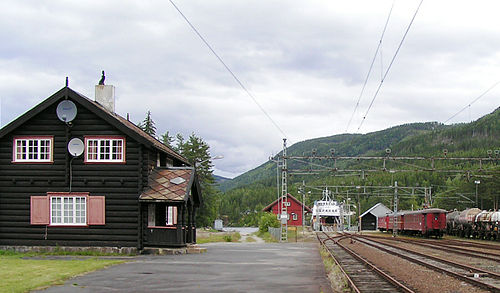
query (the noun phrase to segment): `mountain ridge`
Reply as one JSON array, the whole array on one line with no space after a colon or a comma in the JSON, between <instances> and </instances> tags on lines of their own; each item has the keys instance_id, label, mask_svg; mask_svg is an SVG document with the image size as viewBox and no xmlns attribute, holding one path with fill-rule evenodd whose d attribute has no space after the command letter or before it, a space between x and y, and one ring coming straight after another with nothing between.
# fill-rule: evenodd
<instances>
[{"instance_id":1,"label":"mountain ridge","mask_svg":"<svg viewBox=\"0 0 500 293\"><path fill-rule=\"evenodd\" d=\"M335 149L335 156L386 156L386 148L391 148L391 156L443 157L446 148L448 157L475 157L500 156L500 108L472 122L447 125L435 122L409 123L366 134L341 134L302 141L294 144L287 148L287 156L311 155L313 148L317 156L307 160L289 159L287 166L291 170L326 167L332 169L334 162L330 160L321 160L320 156L331 156L331 149ZM300 186L305 182L307 190L313 192L305 198L307 204L311 205L313 201L321 198L321 186L329 185L340 186L385 186L389 188L397 181L400 186L423 186L432 188L432 206L448 209L463 209L476 206L473 196L477 187L473 182L480 179L481 183L478 189L482 203L487 208L495 208L500 198L500 165L498 161L483 164L484 170L470 162L451 164L453 172L424 172L425 166L418 162L404 162L388 161L386 168L393 170L403 169L398 172L383 172L381 162L353 160L338 160L334 168L357 170L372 169L381 172L313 172L307 175L289 174L288 181L288 192L294 195L298 194ZM281 190L276 186L280 173L275 162L268 161L234 179L221 183L220 212L232 225L256 225L264 207L280 196ZM381 202L391 208L392 196L379 196L373 193L373 196L357 197L358 204L361 214L376 203ZM400 196L399 209L420 208L428 204L422 195ZM453 162L437 161L437 169L445 169ZM342 199L348 195L335 194ZM347 192L357 194L357 189ZM416 171L402 171L405 169L413 169Z\"/></svg>"}]
</instances>

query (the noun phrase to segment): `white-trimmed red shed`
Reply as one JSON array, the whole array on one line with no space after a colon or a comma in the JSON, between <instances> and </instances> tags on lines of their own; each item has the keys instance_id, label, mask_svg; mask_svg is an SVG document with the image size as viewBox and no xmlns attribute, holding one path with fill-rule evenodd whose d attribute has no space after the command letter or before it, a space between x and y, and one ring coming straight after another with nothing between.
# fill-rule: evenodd
<instances>
[{"instance_id":1,"label":"white-trimmed red shed","mask_svg":"<svg viewBox=\"0 0 500 293\"><path fill-rule=\"evenodd\" d=\"M287 197L287 201L288 205L287 207L287 211L289 215L289 219L287 224L290 226L302 226L302 213L304 210L304 215L312 212L312 210L290 194L288 192ZM271 212L277 215L281 213L281 198L274 201L263 209L264 212Z\"/></svg>"}]
</instances>

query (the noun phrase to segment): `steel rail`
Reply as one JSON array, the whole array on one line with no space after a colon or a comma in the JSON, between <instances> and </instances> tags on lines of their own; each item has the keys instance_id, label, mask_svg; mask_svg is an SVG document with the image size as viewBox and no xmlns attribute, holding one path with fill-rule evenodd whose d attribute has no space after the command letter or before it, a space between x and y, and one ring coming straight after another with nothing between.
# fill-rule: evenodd
<instances>
[{"instance_id":1,"label":"steel rail","mask_svg":"<svg viewBox=\"0 0 500 293\"><path fill-rule=\"evenodd\" d=\"M474 247L487 249L494 250L500 250L500 245L489 244L485 243L480 243L469 241L460 240L450 239L446 239L448 240L443 240L445 241L450 245L468 245Z\"/></svg>"},{"instance_id":2,"label":"steel rail","mask_svg":"<svg viewBox=\"0 0 500 293\"><path fill-rule=\"evenodd\" d=\"M388 246L397 249L410 253L437 261L441 262L464 269L468 270L475 271L482 273L485 273L492 276L492 277L496 279L500 279L500 273L493 272L470 266L462 264L452 261L435 256L430 255L414 251L410 249L403 248L398 246L382 242L375 240L372 239L368 240L379 244ZM362 237L350 235L353 237L366 244L370 245L372 244L367 243L362 240L361 241Z\"/></svg>"},{"instance_id":3,"label":"steel rail","mask_svg":"<svg viewBox=\"0 0 500 293\"><path fill-rule=\"evenodd\" d=\"M345 246L340 243L339 240L346 238L345 236L341 237L336 241L334 239L324 232L321 232L326 236L325 240L321 241L317 233L318 239L324 246L329 252L329 253L334 259L337 264L345 275L348 276L344 269L342 267L325 244L326 241L329 240L333 242L344 250L357 260L374 271L380 276L384 279L403 292L412 293L416 292L407 287L403 284L380 269L370 262L363 258L352 250ZM352 285L356 286L355 292L360 292L356 285L352 281ZM349 278L349 280L353 280Z\"/></svg>"},{"instance_id":4,"label":"steel rail","mask_svg":"<svg viewBox=\"0 0 500 293\"><path fill-rule=\"evenodd\" d=\"M370 235L371 236L364 235L363 235L357 237L361 237L371 239L376 239L387 240L395 242L402 242L406 243L419 245L425 247L427 247L444 251L472 257L480 258L493 261L500 263L500 255L498 254L486 252L473 251L459 247L445 244L443 243L434 243L426 241L419 239L411 239L413 240L390 237L381 237Z\"/></svg>"},{"instance_id":5,"label":"steel rail","mask_svg":"<svg viewBox=\"0 0 500 293\"><path fill-rule=\"evenodd\" d=\"M405 254L396 252L396 251L381 247L369 242L369 241L374 242L382 246L386 246L416 255L422 257L447 264L470 272L471 273L483 273L496 279L500 279L500 274L457 263L437 257L420 253L385 243L381 243L377 241L365 239L351 235L354 238L363 243L393 255L398 256L407 260L424 266L431 269L442 272L451 276L462 280L479 287L484 288L493 292L500 292L500 287L494 286L490 284L476 280L467 276L449 270L415 258Z\"/></svg>"}]
</instances>

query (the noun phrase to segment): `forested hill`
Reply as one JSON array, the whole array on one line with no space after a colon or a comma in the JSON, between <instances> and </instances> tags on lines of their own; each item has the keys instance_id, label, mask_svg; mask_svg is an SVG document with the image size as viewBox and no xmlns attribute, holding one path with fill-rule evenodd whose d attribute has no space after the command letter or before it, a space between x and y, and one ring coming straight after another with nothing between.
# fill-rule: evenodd
<instances>
[{"instance_id":1,"label":"forested hill","mask_svg":"<svg viewBox=\"0 0 500 293\"><path fill-rule=\"evenodd\" d=\"M481 156L486 156L485 149L500 149L500 107L493 112L473 122L450 125L446 125L437 122L417 123L406 124L367 134L344 134L312 139L296 143L287 148L288 155L310 155L314 148L318 155L330 155L332 148L337 156L354 156L383 154L386 148L390 148L393 155L407 155L422 156L441 155L443 149L447 149L450 154L454 152L468 152L472 155ZM258 167L232 179L220 183L220 190L225 191L250 184L259 183L266 185L275 184L276 164L271 161L267 161ZM273 158L278 159L278 155Z\"/></svg>"},{"instance_id":2,"label":"forested hill","mask_svg":"<svg viewBox=\"0 0 500 293\"><path fill-rule=\"evenodd\" d=\"M330 155L333 148L337 156L348 156L371 155L384 151L387 148L391 148L400 142L408 140L414 137L424 136L436 131L447 128L447 126L434 122L427 123L415 123L402 125L379 131L366 134L343 134L326 137L312 139L296 143L287 149L288 155L311 155L312 150L315 149L318 155ZM275 183L276 177L276 164L269 160L258 167L232 179L221 183L220 187L223 192L232 189L259 182L266 185ZM278 155L273 158L277 159Z\"/></svg>"},{"instance_id":3,"label":"forested hill","mask_svg":"<svg viewBox=\"0 0 500 293\"><path fill-rule=\"evenodd\" d=\"M445 148L449 157L488 157L487 150L500 151L500 107L493 112L473 122L448 125L435 122L406 124L367 134L344 134L307 140L288 146L288 156L311 155L313 148L318 156L330 156L333 148L336 156L384 156L386 148L390 148L393 156L407 156L442 157ZM475 206L474 197L476 186L480 195L480 204L486 209L495 208L500 201L500 163L494 162L483 166L488 172L469 172L468 170L478 170L479 166L472 166L466 163L452 167L463 171L453 173L441 172L375 172L361 176L354 174L349 175L324 172L314 175L295 175L289 177L289 192L296 196L303 179L310 186L332 185L391 186L395 180L402 186L424 186L432 188L433 206L448 209L461 209ZM276 163L270 161L231 180L221 182L220 214L228 219L229 223L235 225L255 225L263 208L276 199L280 189L276 189L277 173ZM288 169L300 169L320 165L333 167L331 160L314 159L309 162L288 161ZM364 169L368 167L381 168L380 163L360 162L356 160L344 160L337 163L338 168ZM391 197L372 196L359 199L363 212L378 202L382 202L390 208L392 204ZM400 198L400 209L420 208L423 204L423 197ZM306 204L311 204L316 199L321 198L321 194L313 194L306 200ZM405 165L391 165L395 169L408 167L409 163ZM473 184L476 180L480 181L479 187Z\"/></svg>"}]
</instances>

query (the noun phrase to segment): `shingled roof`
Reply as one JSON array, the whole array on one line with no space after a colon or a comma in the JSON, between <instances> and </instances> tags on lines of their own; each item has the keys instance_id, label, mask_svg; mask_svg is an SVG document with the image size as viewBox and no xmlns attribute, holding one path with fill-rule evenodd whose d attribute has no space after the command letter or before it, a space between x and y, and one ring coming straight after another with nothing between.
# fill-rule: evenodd
<instances>
[{"instance_id":1,"label":"shingled roof","mask_svg":"<svg viewBox=\"0 0 500 293\"><path fill-rule=\"evenodd\" d=\"M165 168L160 167L153 169L149 177L148 185L138 199L141 201L187 201L193 188L195 192L193 192L195 202L201 200L201 195L198 193L200 189L195 174L195 169L190 167L173 167Z\"/></svg>"},{"instance_id":2,"label":"shingled roof","mask_svg":"<svg viewBox=\"0 0 500 293\"><path fill-rule=\"evenodd\" d=\"M189 166L191 165L187 159L167 146L162 143L152 136L148 134L131 122L119 115L108 110L97 102L92 100L68 87L65 87L60 90L7 125L0 130L0 138L4 136L16 128L44 110L53 104L65 98L68 98L73 100L87 108L98 116L112 125L138 141L150 147L155 148L164 152L179 160L184 164Z\"/></svg>"}]
</instances>

